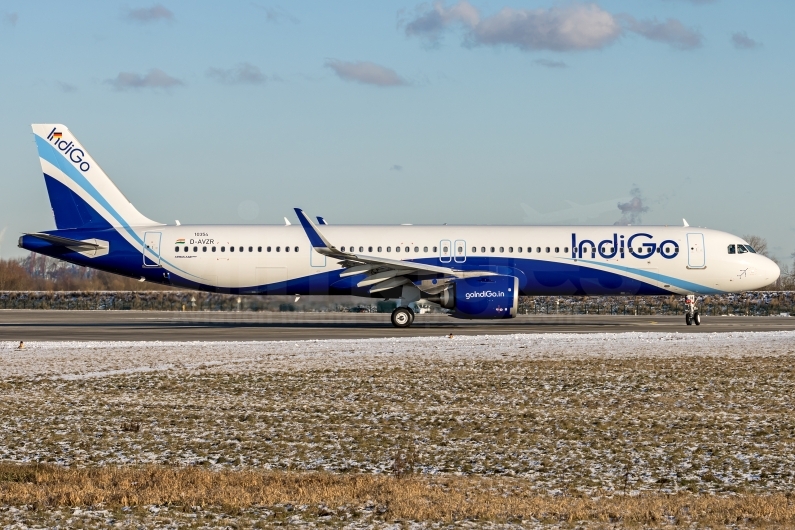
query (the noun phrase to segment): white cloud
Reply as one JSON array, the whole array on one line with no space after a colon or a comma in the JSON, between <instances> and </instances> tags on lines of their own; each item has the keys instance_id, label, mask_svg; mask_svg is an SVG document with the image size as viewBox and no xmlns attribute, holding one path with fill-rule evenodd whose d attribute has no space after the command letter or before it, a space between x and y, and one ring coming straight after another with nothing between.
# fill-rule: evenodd
<instances>
[{"instance_id":1,"label":"white cloud","mask_svg":"<svg viewBox=\"0 0 795 530\"><path fill-rule=\"evenodd\" d=\"M731 41L735 48L740 49L753 49L762 45L758 42L751 38L744 32L737 32L733 33L731 37Z\"/></svg>"},{"instance_id":2,"label":"white cloud","mask_svg":"<svg viewBox=\"0 0 795 530\"><path fill-rule=\"evenodd\" d=\"M466 0L462 0L449 7L439 0L432 5L423 4L416 9L414 18L406 23L404 29L407 36L420 38L431 44L437 43L444 32L454 27L464 27L464 44L471 46L512 46L524 51L550 50L560 52L602 49L612 44L629 30L653 41L663 42L679 49L693 49L701 46L702 36L698 31L688 28L676 19L669 19L664 22L653 20L638 20L628 15L614 15L594 3L576 3L563 7L531 9L516 9L505 7L492 16L484 16Z\"/></svg>"},{"instance_id":3,"label":"white cloud","mask_svg":"<svg viewBox=\"0 0 795 530\"><path fill-rule=\"evenodd\" d=\"M69 83L58 81L57 84L60 90L65 93L70 93L75 92L77 91L77 87Z\"/></svg>"},{"instance_id":4,"label":"white cloud","mask_svg":"<svg viewBox=\"0 0 795 530\"><path fill-rule=\"evenodd\" d=\"M480 15L476 8L466 1L462 0L457 4L448 8L440 1L435 2L430 9L425 5L417 7L417 16L405 26L406 35L417 36L433 41L438 39L442 32L452 24L459 23L471 28L477 25L480 19Z\"/></svg>"},{"instance_id":5,"label":"white cloud","mask_svg":"<svg viewBox=\"0 0 795 530\"><path fill-rule=\"evenodd\" d=\"M449 8L437 1L432 7L419 8L416 17L405 25L405 31L408 36L417 36L430 41L437 40L443 31L454 25L466 27L465 40L469 45L511 45L523 50L552 50L556 51L596 49L609 45L621 35L622 29L615 17L594 4L574 5L562 8L538 9L518 9L504 8L495 15L483 18L478 10L466 1L461 1Z\"/></svg>"},{"instance_id":6,"label":"white cloud","mask_svg":"<svg viewBox=\"0 0 795 530\"><path fill-rule=\"evenodd\" d=\"M230 69L210 68L207 72L208 76L223 83L230 84L261 84L268 80L258 67L249 63L241 63Z\"/></svg>"},{"instance_id":7,"label":"white cloud","mask_svg":"<svg viewBox=\"0 0 795 530\"><path fill-rule=\"evenodd\" d=\"M684 50L691 50L700 47L703 39L701 34L697 31L686 27L678 20L669 18L664 22L659 22L655 19L649 20L637 20L631 17L626 17L627 25L629 30L642 36L650 40L666 43L677 49Z\"/></svg>"},{"instance_id":8,"label":"white cloud","mask_svg":"<svg viewBox=\"0 0 795 530\"><path fill-rule=\"evenodd\" d=\"M476 44L491 45L507 44L515 46L522 50L547 50L560 51L600 49L614 42L622 34L622 29L615 17L594 4L588 5L576 5L564 8L525 10L503 9L495 15L484 19L472 28L469 38Z\"/></svg>"},{"instance_id":9,"label":"white cloud","mask_svg":"<svg viewBox=\"0 0 795 530\"><path fill-rule=\"evenodd\" d=\"M371 62L361 61L348 62L335 59L328 59L324 65L330 68L343 80L356 82L383 87L406 85L408 83L403 79L393 70L376 64Z\"/></svg>"},{"instance_id":10,"label":"white cloud","mask_svg":"<svg viewBox=\"0 0 795 530\"><path fill-rule=\"evenodd\" d=\"M549 68L566 68L569 66L565 62L561 61L552 60L544 59L536 59L534 62L535 64Z\"/></svg>"},{"instance_id":11,"label":"white cloud","mask_svg":"<svg viewBox=\"0 0 795 530\"><path fill-rule=\"evenodd\" d=\"M160 20L172 22L175 20L173 12L160 4L156 4L151 7L145 8L129 9L125 14L124 18L129 21L141 23L148 23L162 21Z\"/></svg>"},{"instance_id":12,"label":"white cloud","mask_svg":"<svg viewBox=\"0 0 795 530\"><path fill-rule=\"evenodd\" d=\"M253 6L264 11L265 11L267 22L278 24L282 21L287 21L294 24L299 24L299 19L284 9L280 6L272 7L263 6L252 2Z\"/></svg>"},{"instance_id":13,"label":"white cloud","mask_svg":"<svg viewBox=\"0 0 795 530\"><path fill-rule=\"evenodd\" d=\"M122 90L148 88L157 89L167 89L184 85L184 82L171 76L159 69L156 68L151 70L145 75L127 72L122 72L114 79L105 81L117 90Z\"/></svg>"}]
</instances>

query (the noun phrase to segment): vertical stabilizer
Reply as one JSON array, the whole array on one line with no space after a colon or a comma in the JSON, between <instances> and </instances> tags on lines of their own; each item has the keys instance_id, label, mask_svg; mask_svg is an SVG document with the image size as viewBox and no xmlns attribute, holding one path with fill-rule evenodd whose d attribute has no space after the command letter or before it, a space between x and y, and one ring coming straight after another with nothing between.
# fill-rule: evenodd
<instances>
[{"instance_id":1,"label":"vertical stabilizer","mask_svg":"<svg viewBox=\"0 0 795 530\"><path fill-rule=\"evenodd\" d=\"M80 228L123 227L150 226L159 224L142 215L126 198L72 134L65 125L55 124L32 124L41 165L56 223L58 229Z\"/></svg>"}]
</instances>

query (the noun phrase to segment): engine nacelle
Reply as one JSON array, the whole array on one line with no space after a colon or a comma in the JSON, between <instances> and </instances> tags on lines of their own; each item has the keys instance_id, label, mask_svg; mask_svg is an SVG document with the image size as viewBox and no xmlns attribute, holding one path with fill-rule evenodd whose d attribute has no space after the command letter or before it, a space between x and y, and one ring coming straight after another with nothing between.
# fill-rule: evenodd
<instances>
[{"instance_id":1,"label":"engine nacelle","mask_svg":"<svg viewBox=\"0 0 795 530\"><path fill-rule=\"evenodd\" d=\"M435 296L426 298L431 302L437 303L445 308L454 310L453 317L467 319L488 319L511 318L516 317L518 306L518 277L499 275L454 279L444 291Z\"/></svg>"}]
</instances>

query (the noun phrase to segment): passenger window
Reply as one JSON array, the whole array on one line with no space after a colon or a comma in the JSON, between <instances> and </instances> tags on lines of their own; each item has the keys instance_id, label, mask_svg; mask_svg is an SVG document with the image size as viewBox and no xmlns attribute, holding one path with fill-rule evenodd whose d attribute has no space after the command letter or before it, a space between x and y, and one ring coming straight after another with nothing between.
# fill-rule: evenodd
<instances>
[{"instance_id":1,"label":"passenger window","mask_svg":"<svg viewBox=\"0 0 795 530\"><path fill-rule=\"evenodd\" d=\"M407 245L404 250L408 253L410 250L410 249Z\"/></svg>"},{"instance_id":2,"label":"passenger window","mask_svg":"<svg viewBox=\"0 0 795 530\"><path fill-rule=\"evenodd\" d=\"M249 252L253 252L253 247L250 246L248 249Z\"/></svg>"},{"instance_id":3,"label":"passenger window","mask_svg":"<svg viewBox=\"0 0 795 530\"><path fill-rule=\"evenodd\" d=\"M382 247L378 246L380 247L377 247L377 252L380 252L378 253L382 252Z\"/></svg>"},{"instance_id":4,"label":"passenger window","mask_svg":"<svg viewBox=\"0 0 795 530\"><path fill-rule=\"evenodd\" d=\"M499 247L499 249L500 253L504 253L504 247Z\"/></svg>"},{"instance_id":5,"label":"passenger window","mask_svg":"<svg viewBox=\"0 0 795 530\"><path fill-rule=\"evenodd\" d=\"M277 251L275 252L280 252L280 246L277 246L275 250Z\"/></svg>"},{"instance_id":6,"label":"passenger window","mask_svg":"<svg viewBox=\"0 0 795 530\"><path fill-rule=\"evenodd\" d=\"M258 246L257 249L258 252L262 252L262 247L260 246Z\"/></svg>"},{"instance_id":7,"label":"passenger window","mask_svg":"<svg viewBox=\"0 0 795 530\"><path fill-rule=\"evenodd\" d=\"M368 252L372 252L373 251L373 247L372 246L368 246Z\"/></svg>"},{"instance_id":8,"label":"passenger window","mask_svg":"<svg viewBox=\"0 0 795 530\"><path fill-rule=\"evenodd\" d=\"M221 246L221 252L225 252L225 247L223 246Z\"/></svg>"},{"instance_id":9,"label":"passenger window","mask_svg":"<svg viewBox=\"0 0 795 530\"><path fill-rule=\"evenodd\" d=\"M728 254L736 254L735 247L735 246L736 245L732 244L728 246Z\"/></svg>"},{"instance_id":10,"label":"passenger window","mask_svg":"<svg viewBox=\"0 0 795 530\"><path fill-rule=\"evenodd\" d=\"M297 247L294 247L294 252L298 252L299 251L299 247L295 246Z\"/></svg>"},{"instance_id":11,"label":"passenger window","mask_svg":"<svg viewBox=\"0 0 795 530\"><path fill-rule=\"evenodd\" d=\"M242 246L240 246L239 249L240 252L243 252L244 251L244 247Z\"/></svg>"},{"instance_id":12,"label":"passenger window","mask_svg":"<svg viewBox=\"0 0 795 530\"><path fill-rule=\"evenodd\" d=\"M205 246L202 247L202 252L207 252L207 247Z\"/></svg>"},{"instance_id":13,"label":"passenger window","mask_svg":"<svg viewBox=\"0 0 795 530\"><path fill-rule=\"evenodd\" d=\"M345 252L346 247L344 246L343 246L340 248L341 252Z\"/></svg>"},{"instance_id":14,"label":"passenger window","mask_svg":"<svg viewBox=\"0 0 795 530\"><path fill-rule=\"evenodd\" d=\"M175 252L179 252L180 247L176 246L178 247L175 247Z\"/></svg>"},{"instance_id":15,"label":"passenger window","mask_svg":"<svg viewBox=\"0 0 795 530\"><path fill-rule=\"evenodd\" d=\"M518 254L519 253L523 252L522 251L522 247L517 247Z\"/></svg>"},{"instance_id":16,"label":"passenger window","mask_svg":"<svg viewBox=\"0 0 795 530\"><path fill-rule=\"evenodd\" d=\"M401 247L397 246L396 245L395 250L396 252L400 252Z\"/></svg>"},{"instance_id":17,"label":"passenger window","mask_svg":"<svg viewBox=\"0 0 795 530\"><path fill-rule=\"evenodd\" d=\"M486 252L486 247L481 247L481 252L484 253Z\"/></svg>"},{"instance_id":18,"label":"passenger window","mask_svg":"<svg viewBox=\"0 0 795 530\"><path fill-rule=\"evenodd\" d=\"M414 247L414 252L417 253L419 252L419 247Z\"/></svg>"},{"instance_id":19,"label":"passenger window","mask_svg":"<svg viewBox=\"0 0 795 530\"><path fill-rule=\"evenodd\" d=\"M478 248L473 246L471 251L472 253L476 253L477 249Z\"/></svg>"},{"instance_id":20,"label":"passenger window","mask_svg":"<svg viewBox=\"0 0 795 530\"><path fill-rule=\"evenodd\" d=\"M568 247L564 247L564 253L568 253L569 250Z\"/></svg>"},{"instance_id":21,"label":"passenger window","mask_svg":"<svg viewBox=\"0 0 795 530\"><path fill-rule=\"evenodd\" d=\"M528 253L532 253L532 247L527 247L527 251Z\"/></svg>"},{"instance_id":22,"label":"passenger window","mask_svg":"<svg viewBox=\"0 0 795 530\"><path fill-rule=\"evenodd\" d=\"M559 253L559 247L555 247L555 253Z\"/></svg>"},{"instance_id":23,"label":"passenger window","mask_svg":"<svg viewBox=\"0 0 795 530\"><path fill-rule=\"evenodd\" d=\"M508 251L509 253L513 253L513 247L508 247Z\"/></svg>"},{"instance_id":24,"label":"passenger window","mask_svg":"<svg viewBox=\"0 0 795 530\"><path fill-rule=\"evenodd\" d=\"M389 247L386 247L386 252L391 252L391 247L387 246Z\"/></svg>"},{"instance_id":25,"label":"passenger window","mask_svg":"<svg viewBox=\"0 0 795 530\"><path fill-rule=\"evenodd\" d=\"M423 252L427 252L426 253L428 252L428 247L426 246L424 247L423 248Z\"/></svg>"},{"instance_id":26,"label":"passenger window","mask_svg":"<svg viewBox=\"0 0 795 530\"><path fill-rule=\"evenodd\" d=\"M490 252L493 253L495 252L495 247L490 247Z\"/></svg>"},{"instance_id":27,"label":"passenger window","mask_svg":"<svg viewBox=\"0 0 795 530\"><path fill-rule=\"evenodd\" d=\"M216 247L214 246L211 248L212 252L216 252Z\"/></svg>"},{"instance_id":28,"label":"passenger window","mask_svg":"<svg viewBox=\"0 0 795 530\"><path fill-rule=\"evenodd\" d=\"M443 249L443 253L445 253L445 254L449 252L449 250L447 246L444 246Z\"/></svg>"},{"instance_id":29,"label":"passenger window","mask_svg":"<svg viewBox=\"0 0 795 530\"><path fill-rule=\"evenodd\" d=\"M230 246L230 252L234 252L235 251L235 247L234 246Z\"/></svg>"},{"instance_id":30,"label":"passenger window","mask_svg":"<svg viewBox=\"0 0 795 530\"><path fill-rule=\"evenodd\" d=\"M285 252L289 252L290 251L290 247L288 246L285 247Z\"/></svg>"},{"instance_id":31,"label":"passenger window","mask_svg":"<svg viewBox=\"0 0 795 530\"><path fill-rule=\"evenodd\" d=\"M183 252L187 252L189 251L189 247L185 246L184 248L183 246Z\"/></svg>"},{"instance_id":32,"label":"passenger window","mask_svg":"<svg viewBox=\"0 0 795 530\"><path fill-rule=\"evenodd\" d=\"M537 247L536 250L537 253L541 253L541 247Z\"/></svg>"},{"instance_id":33,"label":"passenger window","mask_svg":"<svg viewBox=\"0 0 795 530\"><path fill-rule=\"evenodd\" d=\"M459 254L463 254L463 247L459 247L461 246L457 247L457 251Z\"/></svg>"},{"instance_id":34,"label":"passenger window","mask_svg":"<svg viewBox=\"0 0 795 530\"><path fill-rule=\"evenodd\" d=\"M435 253L437 252L437 248L435 245L433 248L433 252Z\"/></svg>"},{"instance_id":35,"label":"passenger window","mask_svg":"<svg viewBox=\"0 0 795 530\"><path fill-rule=\"evenodd\" d=\"M271 250L272 250L270 246L267 246L266 249L267 252L271 252Z\"/></svg>"},{"instance_id":36,"label":"passenger window","mask_svg":"<svg viewBox=\"0 0 795 530\"><path fill-rule=\"evenodd\" d=\"M546 253L550 253L550 247L546 247Z\"/></svg>"}]
</instances>

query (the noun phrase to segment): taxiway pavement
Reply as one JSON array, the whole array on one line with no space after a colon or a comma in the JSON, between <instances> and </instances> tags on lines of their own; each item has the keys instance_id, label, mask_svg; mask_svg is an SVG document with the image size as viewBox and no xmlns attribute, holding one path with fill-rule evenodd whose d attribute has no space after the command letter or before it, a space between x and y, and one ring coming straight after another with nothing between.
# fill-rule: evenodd
<instances>
[{"instance_id":1,"label":"taxiway pavement","mask_svg":"<svg viewBox=\"0 0 795 530\"><path fill-rule=\"evenodd\" d=\"M795 318L781 317L702 317L702 326L685 326L684 316L536 315L521 315L515 319L494 321L458 320L439 314L417 315L414 325L407 329L396 329L391 325L388 314L229 312L84 311L16 310L0 310L0 340L15 341L119 340L208 341L355 339L367 338L448 335L474 335L532 333L659 332L704 333L743 331L780 331L795 330Z\"/></svg>"}]
</instances>

